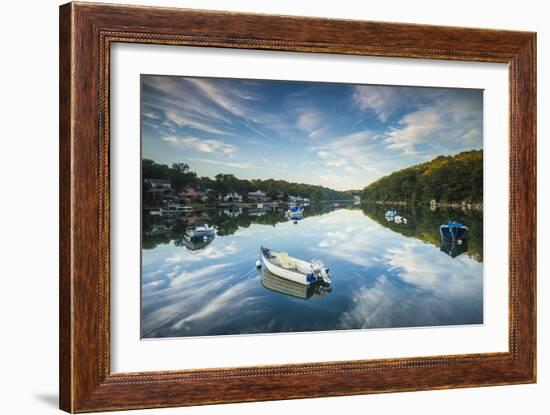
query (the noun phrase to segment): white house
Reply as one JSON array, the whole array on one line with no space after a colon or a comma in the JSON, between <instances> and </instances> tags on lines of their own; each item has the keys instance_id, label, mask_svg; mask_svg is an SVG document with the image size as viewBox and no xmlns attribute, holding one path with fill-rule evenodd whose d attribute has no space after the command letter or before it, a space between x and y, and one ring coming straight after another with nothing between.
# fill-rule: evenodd
<instances>
[{"instance_id":1,"label":"white house","mask_svg":"<svg viewBox=\"0 0 550 415\"><path fill-rule=\"evenodd\" d=\"M288 198L289 202L294 203L300 203L304 201L304 198L300 197L302 196L297 196L289 195Z\"/></svg>"},{"instance_id":2,"label":"white house","mask_svg":"<svg viewBox=\"0 0 550 415\"><path fill-rule=\"evenodd\" d=\"M231 192L233 193L228 193L227 195L223 197L224 202L242 202L242 196L235 192Z\"/></svg>"},{"instance_id":3,"label":"white house","mask_svg":"<svg viewBox=\"0 0 550 415\"><path fill-rule=\"evenodd\" d=\"M267 195L266 193L259 190L252 192L248 192L248 199L251 200L261 202L266 201L268 200Z\"/></svg>"},{"instance_id":4,"label":"white house","mask_svg":"<svg viewBox=\"0 0 550 415\"><path fill-rule=\"evenodd\" d=\"M155 179L148 178L144 179L144 182L149 185L151 189L170 189L172 188L170 180L166 179Z\"/></svg>"}]
</instances>

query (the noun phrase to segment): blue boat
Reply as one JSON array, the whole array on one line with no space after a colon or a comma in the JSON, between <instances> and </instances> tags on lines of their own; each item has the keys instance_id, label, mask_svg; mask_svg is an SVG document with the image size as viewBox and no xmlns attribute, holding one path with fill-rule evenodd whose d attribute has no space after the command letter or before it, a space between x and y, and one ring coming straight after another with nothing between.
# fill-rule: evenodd
<instances>
[{"instance_id":1,"label":"blue boat","mask_svg":"<svg viewBox=\"0 0 550 415\"><path fill-rule=\"evenodd\" d=\"M304 208L300 206L294 206L296 207L291 207L286 211L285 215L290 219L293 221L301 220L303 217Z\"/></svg>"},{"instance_id":2,"label":"blue boat","mask_svg":"<svg viewBox=\"0 0 550 415\"><path fill-rule=\"evenodd\" d=\"M464 240L463 243L454 243L453 241L442 239L440 243L440 250L453 258L455 258L465 253L468 249L468 245L467 240Z\"/></svg>"},{"instance_id":3,"label":"blue boat","mask_svg":"<svg viewBox=\"0 0 550 415\"><path fill-rule=\"evenodd\" d=\"M462 242L462 240L467 239L468 227L456 221L450 221L446 224L440 226L440 230L441 238L453 242Z\"/></svg>"}]
</instances>

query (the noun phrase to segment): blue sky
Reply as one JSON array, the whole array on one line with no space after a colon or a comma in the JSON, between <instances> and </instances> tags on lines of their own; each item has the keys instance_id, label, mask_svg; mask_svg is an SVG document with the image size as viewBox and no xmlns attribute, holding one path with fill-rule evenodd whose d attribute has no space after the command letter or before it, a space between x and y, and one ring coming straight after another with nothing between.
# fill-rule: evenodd
<instances>
[{"instance_id":1,"label":"blue sky","mask_svg":"<svg viewBox=\"0 0 550 415\"><path fill-rule=\"evenodd\" d=\"M274 81L142 75L142 156L163 163L185 162L200 176L213 176L219 173L230 173L240 178L272 178L325 186L339 190L360 189L375 180L394 171L444 155L455 154L462 151L482 148L483 114L483 90Z\"/></svg>"}]
</instances>

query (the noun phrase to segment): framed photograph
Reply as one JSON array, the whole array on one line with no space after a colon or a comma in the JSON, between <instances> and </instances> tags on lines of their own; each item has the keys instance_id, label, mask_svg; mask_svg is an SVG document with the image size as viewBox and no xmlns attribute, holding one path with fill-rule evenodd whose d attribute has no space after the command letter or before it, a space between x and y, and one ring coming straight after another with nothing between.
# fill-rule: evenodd
<instances>
[{"instance_id":1,"label":"framed photograph","mask_svg":"<svg viewBox=\"0 0 550 415\"><path fill-rule=\"evenodd\" d=\"M526 383L536 382L536 168L536 34L523 32L95 4L70 3L60 7L60 407L69 413Z\"/></svg>"}]
</instances>

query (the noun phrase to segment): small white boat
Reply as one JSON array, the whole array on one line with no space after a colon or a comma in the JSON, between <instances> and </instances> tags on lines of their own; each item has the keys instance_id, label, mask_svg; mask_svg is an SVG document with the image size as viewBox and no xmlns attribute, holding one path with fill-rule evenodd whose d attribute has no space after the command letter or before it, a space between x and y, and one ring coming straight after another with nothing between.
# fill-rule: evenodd
<instances>
[{"instance_id":1,"label":"small white boat","mask_svg":"<svg viewBox=\"0 0 550 415\"><path fill-rule=\"evenodd\" d=\"M329 285L331 282L328 272L329 271L321 261L317 260L310 262L289 256L287 252L279 252L261 247L261 258L264 265L270 272L282 278L302 284L307 285L311 284L317 281L321 281Z\"/></svg>"},{"instance_id":2,"label":"small white boat","mask_svg":"<svg viewBox=\"0 0 550 415\"><path fill-rule=\"evenodd\" d=\"M393 217L397 215L397 210L392 208L388 210L385 214L386 217Z\"/></svg>"},{"instance_id":3,"label":"small white boat","mask_svg":"<svg viewBox=\"0 0 550 415\"><path fill-rule=\"evenodd\" d=\"M167 217L171 217L177 212L174 210L172 210L164 208L159 208L159 210L157 210L149 211L150 215L153 216Z\"/></svg>"},{"instance_id":4,"label":"small white boat","mask_svg":"<svg viewBox=\"0 0 550 415\"><path fill-rule=\"evenodd\" d=\"M286 217L287 217L292 220L301 220L303 217L304 208L300 206L297 207L292 207L285 212Z\"/></svg>"},{"instance_id":5,"label":"small white boat","mask_svg":"<svg viewBox=\"0 0 550 415\"><path fill-rule=\"evenodd\" d=\"M200 236L192 237L188 235L183 235L181 242L189 251L193 252L197 252L202 250L208 246L216 237L215 233L209 236Z\"/></svg>"},{"instance_id":6,"label":"small white boat","mask_svg":"<svg viewBox=\"0 0 550 415\"><path fill-rule=\"evenodd\" d=\"M187 230L187 235L193 238L198 237L208 237L212 236L216 234L216 230L214 227L210 226L205 222L199 221L201 222L196 222L195 225Z\"/></svg>"},{"instance_id":7,"label":"small white boat","mask_svg":"<svg viewBox=\"0 0 550 415\"><path fill-rule=\"evenodd\" d=\"M193 208L190 206L185 205L185 206L177 204L168 204L167 211L170 211L176 213L187 212L192 210Z\"/></svg>"},{"instance_id":8,"label":"small white boat","mask_svg":"<svg viewBox=\"0 0 550 415\"><path fill-rule=\"evenodd\" d=\"M266 215L267 213L268 212L264 209L253 208L248 210L248 216L257 217L261 217Z\"/></svg>"}]
</instances>

